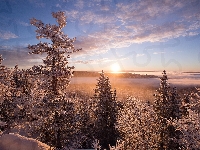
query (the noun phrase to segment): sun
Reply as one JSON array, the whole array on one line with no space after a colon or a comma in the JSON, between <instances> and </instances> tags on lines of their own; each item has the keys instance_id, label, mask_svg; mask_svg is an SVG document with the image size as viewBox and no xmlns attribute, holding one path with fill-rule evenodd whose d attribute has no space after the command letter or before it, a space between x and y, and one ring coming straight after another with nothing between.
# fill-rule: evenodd
<instances>
[{"instance_id":1,"label":"sun","mask_svg":"<svg viewBox=\"0 0 200 150\"><path fill-rule=\"evenodd\" d=\"M114 64L112 64L111 67L111 71L114 72L119 72L121 70L120 66L116 63Z\"/></svg>"}]
</instances>

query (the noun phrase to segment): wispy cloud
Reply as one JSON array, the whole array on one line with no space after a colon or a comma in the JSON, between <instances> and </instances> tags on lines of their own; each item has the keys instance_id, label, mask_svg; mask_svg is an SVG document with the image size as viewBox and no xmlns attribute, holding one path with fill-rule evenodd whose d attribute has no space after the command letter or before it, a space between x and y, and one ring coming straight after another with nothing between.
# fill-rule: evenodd
<instances>
[{"instance_id":1,"label":"wispy cloud","mask_svg":"<svg viewBox=\"0 0 200 150\"><path fill-rule=\"evenodd\" d=\"M115 21L115 17L113 16L109 16L104 14L96 13L93 11L88 11L90 10L84 11L80 14L80 12L76 10L72 10L70 11L66 11L66 14L71 21L77 20L78 19L81 23L82 24L87 24L91 23L100 25L114 22Z\"/></svg>"},{"instance_id":2,"label":"wispy cloud","mask_svg":"<svg viewBox=\"0 0 200 150\"><path fill-rule=\"evenodd\" d=\"M146 54L137 54L136 57L141 57L145 55Z\"/></svg>"},{"instance_id":3,"label":"wispy cloud","mask_svg":"<svg viewBox=\"0 0 200 150\"><path fill-rule=\"evenodd\" d=\"M29 0L30 3L34 5L32 6L43 8L46 6L46 2L45 4L42 0Z\"/></svg>"},{"instance_id":4,"label":"wispy cloud","mask_svg":"<svg viewBox=\"0 0 200 150\"><path fill-rule=\"evenodd\" d=\"M174 0L158 1L151 0L147 0L145 1L140 1L134 2L124 5L123 3L117 4L118 11L115 13L117 13L117 17L121 19L124 22L131 21L145 21L153 19L153 20L157 19L162 16L165 15L169 14L180 8L184 7L185 4L179 1Z\"/></svg>"},{"instance_id":5,"label":"wispy cloud","mask_svg":"<svg viewBox=\"0 0 200 150\"><path fill-rule=\"evenodd\" d=\"M86 51L93 51L104 52L112 48L118 48L127 47L131 45L132 43L153 42L164 41L170 39L176 38L182 36L182 37L187 36L188 36L187 28L184 24L180 23L179 24L173 23L169 23L159 26L151 26L141 29L139 26L135 31L131 32L118 26L107 27L104 31L98 32L93 33L83 37L79 37L77 43L75 43L77 47L81 47ZM192 34L195 35L195 33ZM129 28L130 30L130 25Z\"/></svg>"},{"instance_id":6,"label":"wispy cloud","mask_svg":"<svg viewBox=\"0 0 200 150\"><path fill-rule=\"evenodd\" d=\"M75 64L94 64L107 63L116 61L111 59L105 58L101 58L103 59L94 59L96 60L92 59L88 60L83 61L85 60L80 60L70 61L70 63Z\"/></svg>"},{"instance_id":7,"label":"wispy cloud","mask_svg":"<svg viewBox=\"0 0 200 150\"><path fill-rule=\"evenodd\" d=\"M13 67L17 64L22 68L28 68L34 66L32 65L37 65L42 63L41 59L42 61L43 56L39 55L30 55L28 54L29 50L27 48L18 46L19 47L5 46L0 46L0 54L2 55L4 59L3 64L9 67Z\"/></svg>"},{"instance_id":8,"label":"wispy cloud","mask_svg":"<svg viewBox=\"0 0 200 150\"><path fill-rule=\"evenodd\" d=\"M111 28L104 30L106 31L100 32L96 32L87 36L79 37L76 43L75 44L76 47L78 48L82 47L84 51L90 51L91 54L92 52L92 51L96 53L100 53L105 52L110 49L113 48L117 48L126 47L130 45L129 38L130 37L126 36L130 34L126 31L120 30L118 30L118 27L117 26L110 29Z\"/></svg>"},{"instance_id":9,"label":"wispy cloud","mask_svg":"<svg viewBox=\"0 0 200 150\"><path fill-rule=\"evenodd\" d=\"M155 26L149 29L145 30L145 29L140 31L137 33L136 34L133 39L133 42L140 43L148 41L153 42L162 41L168 39L176 38L181 36L183 37L187 35L187 26L185 24L181 23L172 22L170 23L163 24L159 26Z\"/></svg>"},{"instance_id":10,"label":"wispy cloud","mask_svg":"<svg viewBox=\"0 0 200 150\"><path fill-rule=\"evenodd\" d=\"M166 52L153 52L154 55L160 54L164 54Z\"/></svg>"},{"instance_id":11,"label":"wispy cloud","mask_svg":"<svg viewBox=\"0 0 200 150\"><path fill-rule=\"evenodd\" d=\"M60 4L56 4L56 7L61 8L61 5Z\"/></svg>"},{"instance_id":12,"label":"wispy cloud","mask_svg":"<svg viewBox=\"0 0 200 150\"><path fill-rule=\"evenodd\" d=\"M193 36L200 34L200 12L199 7L195 5L190 0L182 1L171 0L161 1L148 0L144 1L124 3L117 3L114 8L113 5L103 5L101 4L97 5L100 9L92 8L85 11L82 8L82 13L80 13L76 10L72 10L66 11L69 19L74 20L79 20L82 24L86 24L90 23L99 25L98 31L88 33L88 36L77 37L78 41L76 45L82 47L86 51L98 50L99 53L104 52L112 48L116 48L127 47L133 43L154 42L161 42L180 37ZM80 5L82 6L83 2L79 1ZM107 13L102 13L105 11Z\"/></svg>"},{"instance_id":13,"label":"wispy cloud","mask_svg":"<svg viewBox=\"0 0 200 150\"><path fill-rule=\"evenodd\" d=\"M18 36L13 33L9 31L2 31L1 29L0 34L0 39L8 40L13 38L17 38Z\"/></svg>"},{"instance_id":14,"label":"wispy cloud","mask_svg":"<svg viewBox=\"0 0 200 150\"><path fill-rule=\"evenodd\" d=\"M30 23L22 22L24 21L19 21L19 24L26 27L30 26Z\"/></svg>"},{"instance_id":15,"label":"wispy cloud","mask_svg":"<svg viewBox=\"0 0 200 150\"><path fill-rule=\"evenodd\" d=\"M84 3L86 3L82 0L77 0L75 4L76 7L82 9L84 7Z\"/></svg>"},{"instance_id":16,"label":"wispy cloud","mask_svg":"<svg viewBox=\"0 0 200 150\"><path fill-rule=\"evenodd\" d=\"M92 59L78 60L70 60L69 63L72 64L108 64L108 65L114 62L121 60L127 59L127 57L121 57L120 59L116 60L117 59L104 58Z\"/></svg>"}]
</instances>

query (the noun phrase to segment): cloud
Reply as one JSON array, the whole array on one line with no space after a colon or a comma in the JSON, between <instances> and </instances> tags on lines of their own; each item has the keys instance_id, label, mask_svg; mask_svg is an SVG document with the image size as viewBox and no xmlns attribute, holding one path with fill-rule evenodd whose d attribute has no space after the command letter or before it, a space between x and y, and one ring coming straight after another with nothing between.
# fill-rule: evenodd
<instances>
[{"instance_id":1,"label":"cloud","mask_svg":"<svg viewBox=\"0 0 200 150\"><path fill-rule=\"evenodd\" d=\"M22 21L19 21L19 25L20 23L21 25L26 27L30 26L30 24Z\"/></svg>"},{"instance_id":2,"label":"cloud","mask_svg":"<svg viewBox=\"0 0 200 150\"><path fill-rule=\"evenodd\" d=\"M115 17L110 15L100 13L96 13L93 11L89 11L91 10L83 11L81 14L79 11L75 10L70 10L72 11L65 11L66 14L68 18L72 21L78 20L81 24L89 24L89 23L101 25L108 24L114 22L115 22Z\"/></svg>"},{"instance_id":3,"label":"cloud","mask_svg":"<svg viewBox=\"0 0 200 150\"><path fill-rule=\"evenodd\" d=\"M103 11L109 11L109 9L110 11L109 6L102 6L101 9Z\"/></svg>"},{"instance_id":4,"label":"cloud","mask_svg":"<svg viewBox=\"0 0 200 150\"><path fill-rule=\"evenodd\" d=\"M2 63L6 66L9 67L13 67L17 64L18 64L20 68L29 68L33 66L33 65L37 65L42 63L42 61L41 61L44 56L40 55L30 55L27 53L31 51L30 50L24 47L18 47L4 46L0 46L0 53L4 59Z\"/></svg>"},{"instance_id":5,"label":"cloud","mask_svg":"<svg viewBox=\"0 0 200 150\"><path fill-rule=\"evenodd\" d=\"M175 10L179 9L183 7L189 3L187 2L182 3L175 0L158 1L150 0L133 2L123 3L118 3L114 8L112 1L93 1L92 4L93 2L92 8L90 2L86 3L85 4L83 0L78 0L74 5L75 7L82 8L81 13L75 10L67 10L66 13L69 18L78 19L82 21L84 23L91 23L91 22L96 24L109 23L116 22L120 21L124 23L131 21L131 22L140 21L144 21L148 20L155 19L158 17L162 17L164 15L172 13ZM88 8L87 11L82 9L83 8L85 7Z\"/></svg>"},{"instance_id":6,"label":"cloud","mask_svg":"<svg viewBox=\"0 0 200 150\"><path fill-rule=\"evenodd\" d=\"M141 57L145 55L146 54L137 54L136 57Z\"/></svg>"},{"instance_id":7,"label":"cloud","mask_svg":"<svg viewBox=\"0 0 200 150\"><path fill-rule=\"evenodd\" d=\"M34 5L33 6L41 8L44 8L46 6L46 2L45 4L42 0L29 0L30 3Z\"/></svg>"},{"instance_id":8,"label":"cloud","mask_svg":"<svg viewBox=\"0 0 200 150\"><path fill-rule=\"evenodd\" d=\"M126 57L122 57L117 60L115 59L105 58L93 59L79 60L72 60L68 62L71 64L109 64L113 62L119 61L120 60L124 60L128 58Z\"/></svg>"},{"instance_id":9,"label":"cloud","mask_svg":"<svg viewBox=\"0 0 200 150\"><path fill-rule=\"evenodd\" d=\"M171 22L172 23L167 23L159 26L155 26L150 29L144 30L146 29L139 31L135 36L134 35L133 42L140 43L148 41L153 42L162 41L166 39L171 39L179 37L183 37L187 35L187 26L185 24L181 23Z\"/></svg>"},{"instance_id":10,"label":"cloud","mask_svg":"<svg viewBox=\"0 0 200 150\"><path fill-rule=\"evenodd\" d=\"M118 11L116 13L118 18L119 18L124 22L131 21L145 21L153 19L153 20L158 18L164 15L169 14L173 12L178 9L182 8L184 5L182 2L174 0L157 1L151 0L147 0L145 1L139 1L130 3L125 5L122 3L117 4L117 9Z\"/></svg>"},{"instance_id":11,"label":"cloud","mask_svg":"<svg viewBox=\"0 0 200 150\"><path fill-rule=\"evenodd\" d=\"M61 8L61 5L60 4L56 4L56 7Z\"/></svg>"},{"instance_id":12,"label":"cloud","mask_svg":"<svg viewBox=\"0 0 200 150\"><path fill-rule=\"evenodd\" d=\"M76 7L82 9L84 6L84 1L82 0L77 0L75 4Z\"/></svg>"},{"instance_id":13,"label":"cloud","mask_svg":"<svg viewBox=\"0 0 200 150\"><path fill-rule=\"evenodd\" d=\"M113 62L116 60L112 60L107 58L104 58L100 59L90 60L92 59L88 60L83 61L85 60L80 60L70 61L70 63L81 64L97 64L104 63Z\"/></svg>"},{"instance_id":14,"label":"cloud","mask_svg":"<svg viewBox=\"0 0 200 150\"><path fill-rule=\"evenodd\" d=\"M111 28L113 29L109 28L102 32L97 32L90 34L87 36L79 37L75 43L75 47L79 48L83 48L84 53L85 52L94 53L100 53L105 52L112 48L118 48L131 46L128 38L130 38L126 35L130 34L126 31L120 30L119 31L117 26Z\"/></svg>"},{"instance_id":15,"label":"cloud","mask_svg":"<svg viewBox=\"0 0 200 150\"><path fill-rule=\"evenodd\" d=\"M147 27L141 28L142 27L133 26L133 32L129 31L130 27L130 25L128 30L127 28L123 29L121 27L117 26L109 26L104 30L105 31L92 33L87 36L79 37L77 39L78 41L74 45L78 48L83 48L83 50L91 53L95 52L102 53L112 48L121 48L130 46L133 43L151 42L164 41L170 39L176 38L182 36L182 37L187 36L188 36L187 28L184 24L180 23L175 23L170 23L164 24L160 26L151 26L147 25Z\"/></svg>"},{"instance_id":16,"label":"cloud","mask_svg":"<svg viewBox=\"0 0 200 150\"><path fill-rule=\"evenodd\" d=\"M154 55L166 53L164 52L153 52Z\"/></svg>"},{"instance_id":17,"label":"cloud","mask_svg":"<svg viewBox=\"0 0 200 150\"><path fill-rule=\"evenodd\" d=\"M103 53L112 48L118 48L127 47L134 43L153 42L162 42L180 37L195 36L200 34L200 11L199 7L192 2L188 0L184 1L168 0L161 1L147 0L145 1L130 2L119 3L113 7L114 4L111 4L111 1L107 1L103 4L101 4L101 1L95 1L93 6L94 7L86 10L81 8L81 14L76 10L70 10L66 11L67 17L73 21L79 20L77 21L81 24L85 24L86 25L90 23L98 25L98 31L91 30L91 31L87 33L87 36L81 35L77 37L78 41L74 44L79 48L83 48L84 52L93 53ZM84 3L84 7L88 7L86 3Z\"/></svg>"},{"instance_id":18,"label":"cloud","mask_svg":"<svg viewBox=\"0 0 200 150\"><path fill-rule=\"evenodd\" d=\"M13 33L9 31L2 31L1 29L0 34L0 39L8 40L13 38L17 38L18 36Z\"/></svg>"}]
</instances>

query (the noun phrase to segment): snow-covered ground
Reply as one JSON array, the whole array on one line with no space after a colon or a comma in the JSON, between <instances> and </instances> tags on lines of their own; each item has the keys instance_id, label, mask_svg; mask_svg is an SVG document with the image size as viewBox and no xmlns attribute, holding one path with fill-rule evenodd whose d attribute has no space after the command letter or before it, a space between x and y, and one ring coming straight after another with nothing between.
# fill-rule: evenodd
<instances>
[{"instance_id":1,"label":"snow-covered ground","mask_svg":"<svg viewBox=\"0 0 200 150\"><path fill-rule=\"evenodd\" d=\"M18 134L14 134L10 133L11 134L5 134L1 136L0 137L0 150L51 150L50 146L47 145L41 142L31 138L27 138Z\"/></svg>"},{"instance_id":2,"label":"snow-covered ground","mask_svg":"<svg viewBox=\"0 0 200 150\"><path fill-rule=\"evenodd\" d=\"M0 133L0 150L53 150L53 147L51 147L37 140L32 138L28 138L15 133L11 133L9 134L5 134L1 135ZM114 148L111 148L111 150L115 150L115 146ZM85 149L76 149L79 150L87 150ZM96 150L94 149L86 149L89 150Z\"/></svg>"}]
</instances>

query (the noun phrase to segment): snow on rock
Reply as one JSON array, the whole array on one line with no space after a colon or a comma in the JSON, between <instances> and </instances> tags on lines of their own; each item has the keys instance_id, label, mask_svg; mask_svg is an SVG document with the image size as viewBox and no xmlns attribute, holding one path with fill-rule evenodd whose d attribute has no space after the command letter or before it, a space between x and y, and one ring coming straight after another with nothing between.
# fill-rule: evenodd
<instances>
[{"instance_id":1,"label":"snow on rock","mask_svg":"<svg viewBox=\"0 0 200 150\"><path fill-rule=\"evenodd\" d=\"M0 150L51 150L50 146L47 145L41 142L34 139L25 137L18 134L15 134L11 133L9 134L5 134L0 137Z\"/></svg>"}]
</instances>

